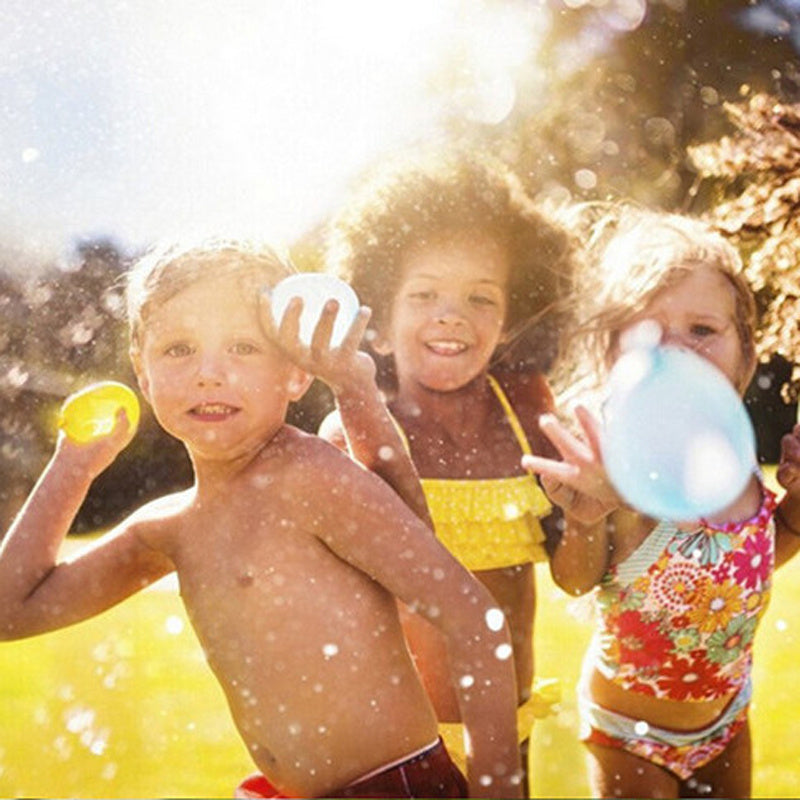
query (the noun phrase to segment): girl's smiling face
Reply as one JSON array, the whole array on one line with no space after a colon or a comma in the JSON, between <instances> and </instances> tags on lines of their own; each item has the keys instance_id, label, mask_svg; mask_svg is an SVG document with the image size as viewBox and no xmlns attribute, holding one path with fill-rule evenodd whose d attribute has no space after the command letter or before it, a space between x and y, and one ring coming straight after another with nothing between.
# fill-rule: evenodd
<instances>
[{"instance_id":1,"label":"girl's smiling face","mask_svg":"<svg viewBox=\"0 0 800 800\"><path fill-rule=\"evenodd\" d=\"M507 288L509 277L509 258L493 238L483 234L465 232L440 238L411 249L403 259L401 279L391 305L389 324L376 341L375 351L394 355L400 392L418 386L434 391L447 392L463 387L487 369L491 358L502 337L507 307Z\"/></svg>"},{"instance_id":2,"label":"girl's smiling face","mask_svg":"<svg viewBox=\"0 0 800 800\"><path fill-rule=\"evenodd\" d=\"M624 340L625 334L643 320L654 320L662 329L662 343L692 350L709 361L722 371L740 392L745 391L756 361L754 355L747 352L739 333L735 292L729 280L716 268L702 265L686 270L684 277L657 292L643 311L632 318L620 333L619 340Z\"/></svg>"}]
</instances>

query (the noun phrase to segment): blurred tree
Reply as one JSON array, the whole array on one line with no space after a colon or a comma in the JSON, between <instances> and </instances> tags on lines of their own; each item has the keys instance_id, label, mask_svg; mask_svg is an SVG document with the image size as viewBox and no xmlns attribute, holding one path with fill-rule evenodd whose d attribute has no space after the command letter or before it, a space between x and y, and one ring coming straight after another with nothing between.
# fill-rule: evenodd
<instances>
[{"instance_id":1,"label":"blurred tree","mask_svg":"<svg viewBox=\"0 0 800 800\"><path fill-rule=\"evenodd\" d=\"M743 102L724 106L736 132L713 142L690 148L689 154L700 175L708 184L709 218L749 254L747 274L757 293L763 319L758 346L764 355L776 353L790 361L797 361L800 353L800 103L785 103L765 94L758 94ZM795 364L790 387L792 399L797 400L797 389L800 384L800 365Z\"/></svg>"},{"instance_id":2,"label":"blurred tree","mask_svg":"<svg viewBox=\"0 0 800 800\"><path fill-rule=\"evenodd\" d=\"M778 91L789 97L798 95L797 55L791 39L753 27L747 14L760 4L744 0L705 2L674 0L588 2L551 0L552 31L519 85L517 108L504 124L494 147L526 177L533 189L547 196L592 200L622 197L669 210L688 209L693 201L694 167L685 159L687 146L718 137L728 128L723 109L725 101L738 99L744 91Z\"/></svg>"},{"instance_id":3,"label":"blurred tree","mask_svg":"<svg viewBox=\"0 0 800 800\"><path fill-rule=\"evenodd\" d=\"M14 270L0 270L0 368L0 462L2 481L0 512L5 529L43 467L55 441L57 410L68 393L99 379L117 379L135 387L135 379L129 363L122 280L128 261L119 248L108 238L79 242L67 264L52 264L23 279L13 278ZM95 482L73 525L74 533L109 526L143 500L189 484L189 464L182 447L163 432L145 408L136 439Z\"/></svg>"}]
</instances>

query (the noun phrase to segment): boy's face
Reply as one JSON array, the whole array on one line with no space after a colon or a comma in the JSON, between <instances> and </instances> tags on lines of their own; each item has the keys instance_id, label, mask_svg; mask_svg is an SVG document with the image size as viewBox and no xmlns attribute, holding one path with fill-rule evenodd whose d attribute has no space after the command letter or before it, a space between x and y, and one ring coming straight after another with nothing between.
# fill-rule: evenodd
<instances>
[{"instance_id":1,"label":"boy's face","mask_svg":"<svg viewBox=\"0 0 800 800\"><path fill-rule=\"evenodd\" d=\"M481 234L465 233L458 236L442 238L411 249L403 259L401 280L391 306L389 322L376 347L379 352L394 355L400 385L417 384L436 391L453 391L467 384L485 370L502 336L507 307L508 257L492 238Z\"/></svg>"},{"instance_id":2,"label":"boy's face","mask_svg":"<svg viewBox=\"0 0 800 800\"><path fill-rule=\"evenodd\" d=\"M264 335L258 320L255 288L248 291L230 276L204 279L183 290L150 312L142 331L140 351L134 355L134 364L143 394L150 403L159 422L167 431L184 442L194 455L210 459L232 459L258 448L275 433L283 423L288 402L301 396L308 384L307 376L290 363Z\"/></svg>"}]
</instances>

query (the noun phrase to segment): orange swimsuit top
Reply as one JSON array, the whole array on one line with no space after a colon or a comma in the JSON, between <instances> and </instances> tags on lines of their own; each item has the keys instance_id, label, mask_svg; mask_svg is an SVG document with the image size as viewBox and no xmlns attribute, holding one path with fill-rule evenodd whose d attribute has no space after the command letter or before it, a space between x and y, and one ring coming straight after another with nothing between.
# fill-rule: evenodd
<instances>
[{"instance_id":1,"label":"orange swimsuit top","mask_svg":"<svg viewBox=\"0 0 800 800\"><path fill-rule=\"evenodd\" d=\"M431 513L437 537L462 564L471 571L493 569L546 560L547 556L543 543L545 538L539 519L550 514L551 505L533 474L487 479L442 479L424 478L420 481ZM509 401L496 379L489 375L488 380L504 410L508 422L524 454L531 454L531 449L520 422ZM397 426L408 450L407 437Z\"/></svg>"}]
</instances>

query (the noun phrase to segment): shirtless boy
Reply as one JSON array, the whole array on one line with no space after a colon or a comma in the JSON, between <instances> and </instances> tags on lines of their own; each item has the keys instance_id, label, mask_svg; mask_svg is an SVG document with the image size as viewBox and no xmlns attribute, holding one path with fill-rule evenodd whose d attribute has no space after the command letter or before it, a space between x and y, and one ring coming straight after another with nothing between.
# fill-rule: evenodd
<instances>
[{"instance_id":1,"label":"shirtless boy","mask_svg":"<svg viewBox=\"0 0 800 800\"><path fill-rule=\"evenodd\" d=\"M175 570L181 595L210 666L222 686L237 727L255 763L283 796L375 796L371 781L426 782L406 789L418 796L463 796L463 780L438 741L436 718L407 652L395 607L398 598L437 625L447 637L453 677L473 750L467 771L471 796L520 797L519 765L514 726L516 695L507 626L487 591L450 556L409 508L377 477L325 442L285 424L286 405L302 395L311 379L268 338L258 318L264 291L288 273L275 253L223 242L152 254L133 269L128 286L132 359L141 390L163 428L185 444L195 472L192 488L145 504L74 559L59 561L58 550L92 482L133 436L123 411L111 435L81 445L60 434L52 458L0 547L0 637L9 641L49 631L92 617Z\"/></svg>"}]
</instances>

